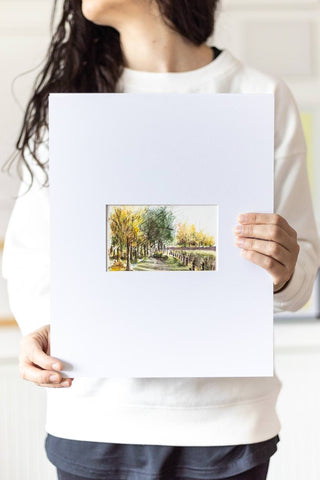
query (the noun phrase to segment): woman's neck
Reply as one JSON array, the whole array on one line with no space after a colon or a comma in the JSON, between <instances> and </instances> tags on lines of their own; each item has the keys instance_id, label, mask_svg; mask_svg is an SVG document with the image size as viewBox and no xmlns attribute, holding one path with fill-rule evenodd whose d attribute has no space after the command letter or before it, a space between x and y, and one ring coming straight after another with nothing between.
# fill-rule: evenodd
<instances>
[{"instance_id":1,"label":"woman's neck","mask_svg":"<svg viewBox=\"0 0 320 480\"><path fill-rule=\"evenodd\" d=\"M182 72L196 69L206 65L212 61L212 49L204 43L200 46L196 46L166 25L156 7L150 7L150 10L144 10L138 15L131 16L130 20L119 22L116 27L120 34L121 45L124 56L124 63L126 67L136 70L155 72Z\"/></svg>"}]
</instances>

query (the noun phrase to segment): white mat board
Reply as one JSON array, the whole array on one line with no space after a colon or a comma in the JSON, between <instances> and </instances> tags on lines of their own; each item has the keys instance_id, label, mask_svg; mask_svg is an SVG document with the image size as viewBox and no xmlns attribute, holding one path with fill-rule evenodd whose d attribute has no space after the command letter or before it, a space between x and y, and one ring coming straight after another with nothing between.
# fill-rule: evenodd
<instances>
[{"instance_id":1,"label":"white mat board","mask_svg":"<svg viewBox=\"0 0 320 480\"><path fill-rule=\"evenodd\" d=\"M189 377L268 376L273 374L273 307L272 280L266 271L241 257L239 248L235 247L233 231L239 212L273 212L274 100L272 95L214 94L132 94L50 94L50 168L52 305L51 334L51 354L64 362L64 372L69 376L116 377ZM105 209L107 204L120 205L219 205L218 271L106 272L106 241Z\"/></svg>"}]
</instances>

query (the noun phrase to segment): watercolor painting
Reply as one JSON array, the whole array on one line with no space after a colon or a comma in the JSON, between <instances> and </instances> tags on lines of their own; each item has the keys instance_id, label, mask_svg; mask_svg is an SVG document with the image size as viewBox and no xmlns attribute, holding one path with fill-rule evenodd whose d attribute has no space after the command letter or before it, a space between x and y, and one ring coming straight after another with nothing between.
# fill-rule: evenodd
<instances>
[{"instance_id":1,"label":"watercolor painting","mask_svg":"<svg viewBox=\"0 0 320 480\"><path fill-rule=\"evenodd\" d=\"M106 270L111 272L118 271L216 271L217 253L216 243L218 231L218 207L214 205L106 205Z\"/></svg>"}]
</instances>

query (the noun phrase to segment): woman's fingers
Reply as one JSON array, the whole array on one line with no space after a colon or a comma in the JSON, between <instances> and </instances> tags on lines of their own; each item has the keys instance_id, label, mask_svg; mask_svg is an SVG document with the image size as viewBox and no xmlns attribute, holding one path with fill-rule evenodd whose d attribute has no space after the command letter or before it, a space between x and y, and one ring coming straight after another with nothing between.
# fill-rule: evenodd
<instances>
[{"instance_id":1,"label":"woman's fingers","mask_svg":"<svg viewBox=\"0 0 320 480\"><path fill-rule=\"evenodd\" d=\"M41 367L47 369L62 370L62 362L48 354L50 350L50 325L46 325L41 327L33 332L23 337L20 342L20 353L21 357L25 357L32 362Z\"/></svg>"},{"instance_id":2,"label":"woman's fingers","mask_svg":"<svg viewBox=\"0 0 320 480\"><path fill-rule=\"evenodd\" d=\"M21 343L21 353L25 355L28 360L44 369L48 370L52 369L57 370L62 370L62 362L48 355L44 352L36 339L31 336L27 336L22 338Z\"/></svg>"},{"instance_id":3,"label":"woman's fingers","mask_svg":"<svg viewBox=\"0 0 320 480\"><path fill-rule=\"evenodd\" d=\"M275 242L271 241L260 240L251 238L245 238L237 237L235 241L236 245L241 248L245 250L252 250L262 254L273 258L285 266L290 262L291 256L290 252L285 248L281 245Z\"/></svg>"},{"instance_id":4,"label":"woman's fingers","mask_svg":"<svg viewBox=\"0 0 320 480\"><path fill-rule=\"evenodd\" d=\"M272 241L277 243L281 245L285 248L289 250L291 246L293 246L294 241L285 230L281 227L277 225L271 224L259 224L255 225L251 224L249 225L237 225L235 228L235 234L240 237L254 238L263 240Z\"/></svg>"},{"instance_id":5,"label":"woman's fingers","mask_svg":"<svg viewBox=\"0 0 320 480\"><path fill-rule=\"evenodd\" d=\"M63 379L61 383L56 385L54 384L43 384L41 383L37 385L44 387L59 388L70 387L72 384L72 380L74 379L69 378L67 379Z\"/></svg>"},{"instance_id":6,"label":"woman's fingers","mask_svg":"<svg viewBox=\"0 0 320 480\"><path fill-rule=\"evenodd\" d=\"M244 257L268 271L272 275L275 289L277 291L290 280L293 274L297 260L300 248L297 239L297 233L288 223L283 217L277 214L259 213L247 213L239 215L238 220L240 224L235 227L236 238L235 242L238 247L242 249L241 253Z\"/></svg>"},{"instance_id":7,"label":"woman's fingers","mask_svg":"<svg viewBox=\"0 0 320 480\"><path fill-rule=\"evenodd\" d=\"M32 382L39 386L56 387L67 387L71 386L73 379L71 378L63 378L61 373L57 370L62 370L63 366L61 361L45 353L50 351L50 326L46 325L27 335L22 338L20 344L19 364L20 376L24 379Z\"/></svg>"},{"instance_id":8,"label":"woman's fingers","mask_svg":"<svg viewBox=\"0 0 320 480\"><path fill-rule=\"evenodd\" d=\"M296 232L288 223L283 217L277 214L261 213L246 213L244 214L240 214L238 218L239 223L246 225L247 224L265 225L267 224L271 225L275 225L281 228L287 232L289 236L297 237Z\"/></svg>"},{"instance_id":9,"label":"woman's fingers","mask_svg":"<svg viewBox=\"0 0 320 480\"><path fill-rule=\"evenodd\" d=\"M273 258L262 254L252 250L241 250L241 255L245 258L258 265L263 268L273 276L274 284L278 284L289 279L291 275L287 270L286 267Z\"/></svg>"},{"instance_id":10,"label":"woman's fingers","mask_svg":"<svg viewBox=\"0 0 320 480\"><path fill-rule=\"evenodd\" d=\"M38 385L44 385L54 387L69 386L69 382L62 384L61 381L64 380L61 374L52 370L43 370L34 365L30 363L24 362L20 367L20 374L23 379L30 381Z\"/></svg>"}]
</instances>

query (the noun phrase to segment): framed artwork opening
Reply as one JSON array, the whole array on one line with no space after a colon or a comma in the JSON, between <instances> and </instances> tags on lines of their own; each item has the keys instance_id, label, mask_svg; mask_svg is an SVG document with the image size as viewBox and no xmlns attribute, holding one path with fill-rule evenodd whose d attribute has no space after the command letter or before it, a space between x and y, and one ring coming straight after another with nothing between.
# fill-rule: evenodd
<instances>
[{"instance_id":1,"label":"framed artwork opening","mask_svg":"<svg viewBox=\"0 0 320 480\"><path fill-rule=\"evenodd\" d=\"M125 271L133 271L137 272L150 271L217 271L217 263L218 206L214 205L106 205L106 272Z\"/></svg>"}]
</instances>

